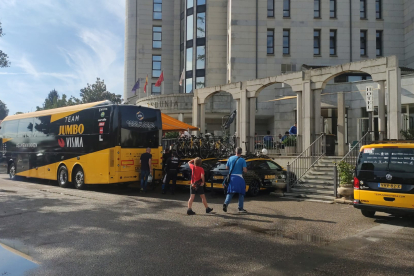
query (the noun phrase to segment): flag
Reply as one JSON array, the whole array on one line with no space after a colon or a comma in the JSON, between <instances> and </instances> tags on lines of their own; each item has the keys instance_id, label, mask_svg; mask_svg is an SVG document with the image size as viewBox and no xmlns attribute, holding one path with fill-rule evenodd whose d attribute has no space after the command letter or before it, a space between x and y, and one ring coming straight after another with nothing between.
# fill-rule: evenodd
<instances>
[{"instance_id":1,"label":"flag","mask_svg":"<svg viewBox=\"0 0 414 276\"><path fill-rule=\"evenodd\" d=\"M182 86L184 78L185 78L185 69L183 69L179 82L179 85Z\"/></svg>"},{"instance_id":2,"label":"flag","mask_svg":"<svg viewBox=\"0 0 414 276\"><path fill-rule=\"evenodd\" d=\"M144 87L144 93L146 93L148 82L148 75L147 75Z\"/></svg>"},{"instance_id":3,"label":"flag","mask_svg":"<svg viewBox=\"0 0 414 276\"><path fill-rule=\"evenodd\" d=\"M139 78L133 87L131 91L133 94L134 95L136 95L136 90L140 88L140 80Z\"/></svg>"},{"instance_id":4,"label":"flag","mask_svg":"<svg viewBox=\"0 0 414 276\"><path fill-rule=\"evenodd\" d=\"M155 84L156 87L160 87L162 82L164 81L163 71L162 71L160 76L156 83Z\"/></svg>"}]
</instances>

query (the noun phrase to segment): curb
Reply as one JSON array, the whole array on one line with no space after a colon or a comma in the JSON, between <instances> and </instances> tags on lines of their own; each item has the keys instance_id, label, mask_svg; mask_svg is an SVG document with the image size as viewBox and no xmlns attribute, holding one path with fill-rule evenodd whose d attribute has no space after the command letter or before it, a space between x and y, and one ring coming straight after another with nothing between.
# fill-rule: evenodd
<instances>
[{"instance_id":1,"label":"curb","mask_svg":"<svg viewBox=\"0 0 414 276\"><path fill-rule=\"evenodd\" d=\"M343 198L337 198L339 199L334 199L335 204L336 203L343 204L348 204L352 205L353 203L353 201L352 200L348 200Z\"/></svg>"}]
</instances>

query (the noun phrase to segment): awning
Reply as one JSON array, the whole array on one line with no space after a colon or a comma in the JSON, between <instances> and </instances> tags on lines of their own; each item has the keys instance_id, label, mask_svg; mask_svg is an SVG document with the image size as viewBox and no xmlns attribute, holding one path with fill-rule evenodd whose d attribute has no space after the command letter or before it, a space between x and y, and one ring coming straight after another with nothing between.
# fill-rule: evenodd
<instances>
[{"instance_id":1,"label":"awning","mask_svg":"<svg viewBox=\"0 0 414 276\"><path fill-rule=\"evenodd\" d=\"M185 123L171 117L163 113L161 113L162 115L162 130L165 131L183 131L188 129L191 130L197 131L199 129L198 128Z\"/></svg>"}]
</instances>

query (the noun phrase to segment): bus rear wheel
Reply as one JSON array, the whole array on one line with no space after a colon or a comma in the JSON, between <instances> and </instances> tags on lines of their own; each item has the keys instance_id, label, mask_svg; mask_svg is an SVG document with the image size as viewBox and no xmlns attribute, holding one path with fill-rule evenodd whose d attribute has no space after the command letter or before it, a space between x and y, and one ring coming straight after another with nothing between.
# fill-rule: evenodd
<instances>
[{"instance_id":1,"label":"bus rear wheel","mask_svg":"<svg viewBox=\"0 0 414 276\"><path fill-rule=\"evenodd\" d=\"M16 167L14 163L11 163L9 167L9 176L11 180L14 180L16 177Z\"/></svg>"},{"instance_id":2,"label":"bus rear wheel","mask_svg":"<svg viewBox=\"0 0 414 276\"><path fill-rule=\"evenodd\" d=\"M81 190L85 188L84 177L84 172L82 168L78 167L74 170L73 176L74 176L73 178L75 186L77 189Z\"/></svg>"},{"instance_id":3,"label":"bus rear wheel","mask_svg":"<svg viewBox=\"0 0 414 276\"><path fill-rule=\"evenodd\" d=\"M58 181L58 185L63 188L68 188L70 185L68 178L68 171L66 166L65 165L61 165L63 166L59 167L57 181Z\"/></svg>"}]
</instances>

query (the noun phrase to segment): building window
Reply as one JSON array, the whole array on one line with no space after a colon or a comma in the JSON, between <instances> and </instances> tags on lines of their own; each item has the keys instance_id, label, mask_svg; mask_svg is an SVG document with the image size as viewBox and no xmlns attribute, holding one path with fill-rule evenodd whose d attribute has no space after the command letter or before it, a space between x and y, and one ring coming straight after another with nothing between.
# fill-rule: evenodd
<instances>
[{"instance_id":1,"label":"building window","mask_svg":"<svg viewBox=\"0 0 414 276\"><path fill-rule=\"evenodd\" d=\"M161 56L159 55L154 55L152 58L152 77L157 78L160 76L161 72Z\"/></svg>"},{"instance_id":2,"label":"building window","mask_svg":"<svg viewBox=\"0 0 414 276\"><path fill-rule=\"evenodd\" d=\"M330 18L336 18L336 0L330 0Z\"/></svg>"},{"instance_id":3,"label":"building window","mask_svg":"<svg viewBox=\"0 0 414 276\"><path fill-rule=\"evenodd\" d=\"M193 19L193 15L189 15L191 16L187 16L187 41L193 39L193 30L194 24Z\"/></svg>"},{"instance_id":4,"label":"building window","mask_svg":"<svg viewBox=\"0 0 414 276\"><path fill-rule=\"evenodd\" d=\"M283 30L283 54L285 55L289 55L290 53L290 30L285 30L287 29Z\"/></svg>"},{"instance_id":5,"label":"building window","mask_svg":"<svg viewBox=\"0 0 414 276\"><path fill-rule=\"evenodd\" d=\"M314 0L314 18L321 18L320 10L321 8L320 4L320 0Z\"/></svg>"},{"instance_id":6,"label":"building window","mask_svg":"<svg viewBox=\"0 0 414 276\"><path fill-rule=\"evenodd\" d=\"M366 0L360 0L360 18L362 19L366 19Z\"/></svg>"},{"instance_id":7,"label":"building window","mask_svg":"<svg viewBox=\"0 0 414 276\"><path fill-rule=\"evenodd\" d=\"M336 49L337 39L336 34L337 34L336 30L330 30L330 55L332 56L336 56Z\"/></svg>"},{"instance_id":8,"label":"building window","mask_svg":"<svg viewBox=\"0 0 414 276\"><path fill-rule=\"evenodd\" d=\"M196 69L205 69L205 62L206 58L205 51L205 46L197 46L197 51L196 56L197 54L196 61Z\"/></svg>"},{"instance_id":9,"label":"building window","mask_svg":"<svg viewBox=\"0 0 414 276\"><path fill-rule=\"evenodd\" d=\"M193 85L192 78L187 78L186 81L186 91L184 92L188 93L192 93L193 89Z\"/></svg>"},{"instance_id":10,"label":"building window","mask_svg":"<svg viewBox=\"0 0 414 276\"><path fill-rule=\"evenodd\" d=\"M161 94L161 86L157 87L156 87L154 83L152 84L151 85L151 94Z\"/></svg>"},{"instance_id":11,"label":"building window","mask_svg":"<svg viewBox=\"0 0 414 276\"><path fill-rule=\"evenodd\" d=\"M200 13L197 13L197 38L205 38L206 34L206 13L204 12Z\"/></svg>"},{"instance_id":12,"label":"building window","mask_svg":"<svg viewBox=\"0 0 414 276\"><path fill-rule=\"evenodd\" d=\"M363 56L367 56L367 51L366 53L367 47L367 31L363 30L365 31L360 31L360 55Z\"/></svg>"},{"instance_id":13,"label":"building window","mask_svg":"<svg viewBox=\"0 0 414 276\"><path fill-rule=\"evenodd\" d=\"M186 51L186 71L194 70L193 69L193 48L187 48Z\"/></svg>"},{"instance_id":14,"label":"building window","mask_svg":"<svg viewBox=\"0 0 414 276\"><path fill-rule=\"evenodd\" d=\"M161 20L162 18L162 0L153 0L153 19L157 20Z\"/></svg>"},{"instance_id":15,"label":"building window","mask_svg":"<svg viewBox=\"0 0 414 276\"><path fill-rule=\"evenodd\" d=\"M272 29L268 29L267 32L267 54L274 54L274 30Z\"/></svg>"},{"instance_id":16,"label":"building window","mask_svg":"<svg viewBox=\"0 0 414 276\"><path fill-rule=\"evenodd\" d=\"M314 55L321 55L321 30L314 30Z\"/></svg>"},{"instance_id":17,"label":"building window","mask_svg":"<svg viewBox=\"0 0 414 276\"><path fill-rule=\"evenodd\" d=\"M383 31L376 31L376 56L383 56Z\"/></svg>"},{"instance_id":18,"label":"building window","mask_svg":"<svg viewBox=\"0 0 414 276\"><path fill-rule=\"evenodd\" d=\"M162 27L157 27L153 26L153 48L161 48L162 42Z\"/></svg>"},{"instance_id":19,"label":"building window","mask_svg":"<svg viewBox=\"0 0 414 276\"><path fill-rule=\"evenodd\" d=\"M268 0L267 5L267 17L274 17L274 0Z\"/></svg>"},{"instance_id":20,"label":"building window","mask_svg":"<svg viewBox=\"0 0 414 276\"><path fill-rule=\"evenodd\" d=\"M376 19L382 19L382 0L375 0L376 6Z\"/></svg>"},{"instance_id":21,"label":"building window","mask_svg":"<svg viewBox=\"0 0 414 276\"><path fill-rule=\"evenodd\" d=\"M205 77L197 77L196 80L196 89L204 88L205 86Z\"/></svg>"},{"instance_id":22,"label":"building window","mask_svg":"<svg viewBox=\"0 0 414 276\"><path fill-rule=\"evenodd\" d=\"M206 3L206 0L197 0L197 4L198 6L203 5L207 4Z\"/></svg>"},{"instance_id":23,"label":"building window","mask_svg":"<svg viewBox=\"0 0 414 276\"><path fill-rule=\"evenodd\" d=\"M283 0L283 17L290 17L290 0Z\"/></svg>"},{"instance_id":24,"label":"building window","mask_svg":"<svg viewBox=\"0 0 414 276\"><path fill-rule=\"evenodd\" d=\"M187 0L187 9L192 8L193 8L194 4L194 0Z\"/></svg>"}]
</instances>

